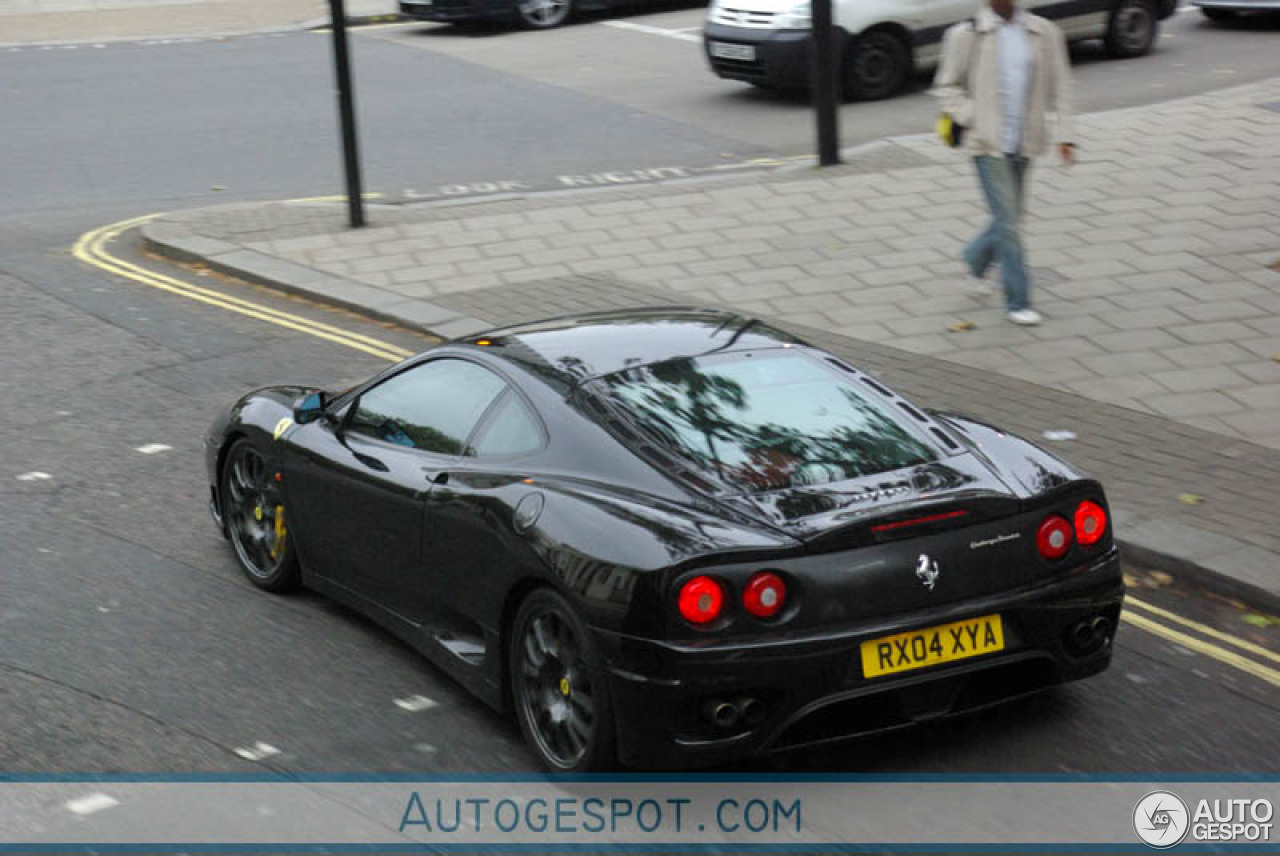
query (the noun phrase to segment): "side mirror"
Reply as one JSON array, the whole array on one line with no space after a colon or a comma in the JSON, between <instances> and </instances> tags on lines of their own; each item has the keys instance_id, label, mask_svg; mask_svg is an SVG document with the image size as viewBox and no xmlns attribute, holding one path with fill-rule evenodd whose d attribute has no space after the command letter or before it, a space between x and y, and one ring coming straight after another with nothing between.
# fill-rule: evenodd
<instances>
[{"instance_id":1,"label":"side mirror","mask_svg":"<svg viewBox=\"0 0 1280 856\"><path fill-rule=\"evenodd\" d=\"M304 396L295 403L293 410L295 423L301 425L313 422L326 416L327 396L325 392L321 391Z\"/></svg>"}]
</instances>

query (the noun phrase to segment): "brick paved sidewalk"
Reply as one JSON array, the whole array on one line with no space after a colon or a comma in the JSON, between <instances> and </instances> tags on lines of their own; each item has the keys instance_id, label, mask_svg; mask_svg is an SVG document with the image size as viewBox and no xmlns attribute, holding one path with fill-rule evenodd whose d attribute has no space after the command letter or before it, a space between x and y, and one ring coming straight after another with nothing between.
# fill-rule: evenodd
<instances>
[{"instance_id":1,"label":"brick paved sidewalk","mask_svg":"<svg viewBox=\"0 0 1280 856\"><path fill-rule=\"evenodd\" d=\"M506 321L590 308L651 302L715 303L781 321L850 356L928 405L965 409L1034 437L1056 429L1077 434L1054 449L1108 483L1125 543L1280 594L1280 534L1269 509L1280 474L1280 272L1271 268L1280 255L1280 79L1214 94L1080 119L1081 162L1069 172L1046 162L1033 170L1031 214L1026 226L1037 301L1048 322L1034 330L1009 326L995 301L988 305L965 295L958 252L985 216L968 162L927 138L897 139L865 148L843 167L699 184L678 183L606 193L551 194L463 205L375 207L366 230L344 230L340 208L309 203L232 206L168 216L145 230L155 248L456 336ZM950 332L959 321L975 325L967 332Z\"/></svg>"}]
</instances>

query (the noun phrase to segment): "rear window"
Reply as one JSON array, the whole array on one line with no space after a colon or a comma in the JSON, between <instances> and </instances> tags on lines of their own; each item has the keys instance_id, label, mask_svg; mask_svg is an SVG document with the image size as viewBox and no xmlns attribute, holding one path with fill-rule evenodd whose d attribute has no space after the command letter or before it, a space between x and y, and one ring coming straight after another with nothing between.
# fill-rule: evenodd
<instances>
[{"instance_id":1,"label":"rear window","mask_svg":"<svg viewBox=\"0 0 1280 856\"><path fill-rule=\"evenodd\" d=\"M611 374L592 382L593 391L604 397L655 445L692 463L733 491L755 492L830 483L935 461L936 455L917 435L893 418L888 409L863 395L851 378L798 351L767 350L670 361Z\"/></svg>"}]
</instances>

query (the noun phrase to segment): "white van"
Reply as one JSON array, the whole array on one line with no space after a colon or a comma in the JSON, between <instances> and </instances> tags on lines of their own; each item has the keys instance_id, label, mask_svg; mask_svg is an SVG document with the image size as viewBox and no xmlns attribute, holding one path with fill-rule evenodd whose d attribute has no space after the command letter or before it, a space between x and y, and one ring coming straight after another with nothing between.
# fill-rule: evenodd
<instances>
[{"instance_id":1,"label":"white van","mask_svg":"<svg viewBox=\"0 0 1280 856\"><path fill-rule=\"evenodd\" d=\"M832 0L836 47L845 96L865 100L884 98L900 89L914 69L927 69L938 65L943 34L953 24L974 17L982 0ZM721 77L779 89L802 89L809 85L810 0L711 0L704 32L704 49L713 71ZM1069 41L1103 38L1113 56L1134 57L1149 52L1157 36L1158 22L1173 14L1178 0L1025 0L1023 7L1059 24Z\"/></svg>"}]
</instances>

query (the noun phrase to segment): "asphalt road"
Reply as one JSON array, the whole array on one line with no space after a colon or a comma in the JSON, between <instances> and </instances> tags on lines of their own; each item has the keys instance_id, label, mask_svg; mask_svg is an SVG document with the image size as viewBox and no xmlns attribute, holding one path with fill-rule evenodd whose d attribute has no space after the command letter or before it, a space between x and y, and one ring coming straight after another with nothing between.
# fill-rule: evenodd
<instances>
[{"instance_id":1,"label":"asphalt road","mask_svg":"<svg viewBox=\"0 0 1280 856\"><path fill-rule=\"evenodd\" d=\"M208 519L198 443L214 409L251 387L280 381L343 387L384 365L378 358L118 278L72 258L68 249L80 233L114 219L218 201L333 193L340 186L325 39L302 33L285 37L0 53L0 115L6 116L0 184L0 394L0 771L235 771L269 767L313 771L521 770L532 765L511 722L493 714L379 628L317 596L269 597L250 587ZM358 36L357 57L370 186L392 189L670 165L707 166L749 156L802 151L767 139L754 122L795 125L796 107L743 93L704 74L687 87L673 76L662 50L696 46L663 36L626 48L640 34L596 21L555 33L474 36L486 61L454 55L472 36L374 30ZM1115 666L1104 676L984 715L770 762L804 770L1088 771L1275 770L1280 759L1276 687L1203 651L1129 625L1122 628ZM552 48L538 71L499 68L497 60L529 52L533 35L589 46L615 39L619 87L629 73L622 58L649 52L654 67L634 93L679 89L698 99L704 85L732 104L738 123L708 126L544 78L567 54ZM1142 598L1177 615L1277 650L1277 629L1248 624L1252 608L1139 572ZM412 348L425 343L413 334L185 271L180 276ZM1277 73L1253 32L1204 34L1197 17L1176 23L1216 46L1214 62L1237 69L1233 81ZM884 124L878 134L897 132L892 105L846 106ZM1084 107L1115 95L1120 86L1097 79ZM236 753L260 742L279 750L258 762ZM438 703L412 713L395 702L419 694ZM1172 49L1123 68L1157 68ZM918 96L907 96L900 108L921 111ZM1210 637L1162 617L1167 628ZM1132 99L1151 95L1135 81ZM127 238L113 252L134 253Z\"/></svg>"},{"instance_id":2,"label":"asphalt road","mask_svg":"<svg viewBox=\"0 0 1280 856\"><path fill-rule=\"evenodd\" d=\"M0 769L11 771L234 771L254 768L236 753L265 742L279 752L254 763L295 771L488 771L529 769L532 763L512 722L493 714L386 632L316 595L269 597L247 584L207 516L199 440L214 408L254 385L292 380L340 388L386 363L357 351L108 276L71 260L21 252L8 245L0 289L6 317L0 390L9 403L0 455L0 591ZM947 771L1273 771L1280 756L1276 686L1202 653L1126 623L1112 670L1097 678L978 716L824 750L741 764L740 769ZM1132 569L1138 599L1174 614L1276 650L1277 628L1255 628L1244 619L1253 609ZM186 280L412 348L425 343L419 336L180 270ZM395 702L421 694L438 705L411 713ZM127 237L110 249L149 266L157 264L131 253ZM1201 636L1172 620L1156 616L1164 626ZM50 477L32 482L16 478L34 471Z\"/></svg>"}]
</instances>

